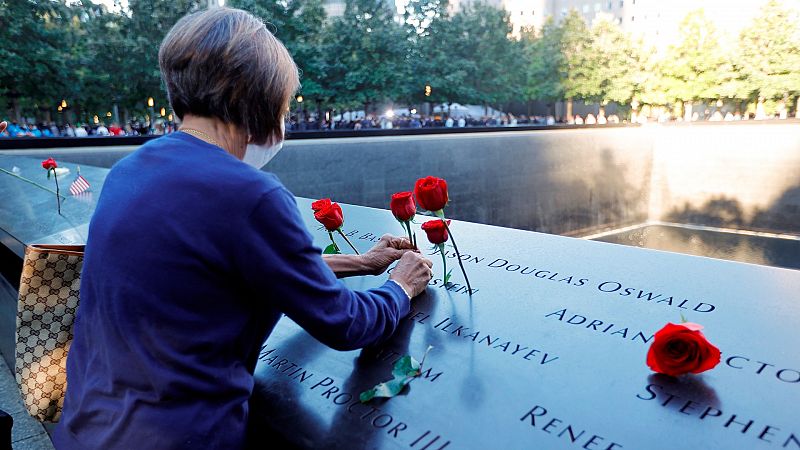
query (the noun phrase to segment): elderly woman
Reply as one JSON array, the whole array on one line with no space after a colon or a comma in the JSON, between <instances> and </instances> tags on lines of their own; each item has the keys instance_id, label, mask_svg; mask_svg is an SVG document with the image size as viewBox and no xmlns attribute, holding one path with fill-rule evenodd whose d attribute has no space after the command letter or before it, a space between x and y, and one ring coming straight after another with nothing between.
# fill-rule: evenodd
<instances>
[{"instance_id":1,"label":"elderly woman","mask_svg":"<svg viewBox=\"0 0 800 450\"><path fill-rule=\"evenodd\" d=\"M284 313L322 342L336 349L348 350L378 343L392 335L400 319L408 313L410 299L423 291L431 276L431 262L412 250L408 240L386 236L364 256L337 255L323 258L306 230L293 197L275 176L259 170L280 148L288 102L298 86L298 71L286 49L256 18L241 10L217 8L183 17L169 33L160 47L159 64L173 110L182 120L182 131L149 142L115 165L108 174L90 226L82 277L81 303L68 363L68 388L61 421L53 439L58 449L234 449L244 447L248 405L259 348ZM379 288L355 293L336 280L338 276L380 273L400 259L389 280Z\"/></svg>"}]
</instances>

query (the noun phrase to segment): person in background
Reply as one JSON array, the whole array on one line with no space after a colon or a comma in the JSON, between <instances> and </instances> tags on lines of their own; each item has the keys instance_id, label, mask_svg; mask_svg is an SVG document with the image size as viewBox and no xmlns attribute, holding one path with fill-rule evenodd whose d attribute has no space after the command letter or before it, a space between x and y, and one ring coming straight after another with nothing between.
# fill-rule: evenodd
<instances>
[{"instance_id":1,"label":"person in background","mask_svg":"<svg viewBox=\"0 0 800 450\"><path fill-rule=\"evenodd\" d=\"M22 123L16 126L16 131L15 135L18 137L30 137L31 135L30 131L26 123Z\"/></svg>"},{"instance_id":2,"label":"person in background","mask_svg":"<svg viewBox=\"0 0 800 450\"><path fill-rule=\"evenodd\" d=\"M11 137L16 137L19 129L16 123L12 121L11 123L6 122L6 128L5 132Z\"/></svg>"},{"instance_id":3,"label":"person in background","mask_svg":"<svg viewBox=\"0 0 800 450\"><path fill-rule=\"evenodd\" d=\"M75 136L76 137L87 137L88 133L85 127L85 125L81 124L76 126L74 130Z\"/></svg>"},{"instance_id":4,"label":"person in background","mask_svg":"<svg viewBox=\"0 0 800 450\"><path fill-rule=\"evenodd\" d=\"M379 344L392 336L402 318L409 313L411 298L423 292L432 278L431 261L415 251L408 239L386 235L364 255L321 255L306 227L293 196L273 174L260 170L281 149L289 103L299 85L298 69L285 47L269 32L263 22L243 10L218 7L188 15L177 22L161 43L158 61L171 106L182 125L180 131L150 141L114 165L108 173L90 223L81 278L80 303L67 362L67 390L61 419L55 430L54 442L56 449L242 449L247 443L248 402L254 387L253 376L261 347L284 313L322 343L343 351ZM397 261L390 277L377 288L355 292L337 280L340 276L381 274Z\"/></svg>"},{"instance_id":5,"label":"person in background","mask_svg":"<svg viewBox=\"0 0 800 450\"><path fill-rule=\"evenodd\" d=\"M6 131L8 124L6 121L2 121L1 123L0 121L0 137L8 137L9 135L7 131Z\"/></svg>"},{"instance_id":6,"label":"person in background","mask_svg":"<svg viewBox=\"0 0 800 450\"><path fill-rule=\"evenodd\" d=\"M75 129L70 125L72 124L67 123L64 128L64 136L71 137L75 137Z\"/></svg>"},{"instance_id":7,"label":"person in background","mask_svg":"<svg viewBox=\"0 0 800 450\"><path fill-rule=\"evenodd\" d=\"M94 134L98 136L108 136L111 134L110 133L107 127L105 127L104 123L101 122L97 128Z\"/></svg>"}]
</instances>

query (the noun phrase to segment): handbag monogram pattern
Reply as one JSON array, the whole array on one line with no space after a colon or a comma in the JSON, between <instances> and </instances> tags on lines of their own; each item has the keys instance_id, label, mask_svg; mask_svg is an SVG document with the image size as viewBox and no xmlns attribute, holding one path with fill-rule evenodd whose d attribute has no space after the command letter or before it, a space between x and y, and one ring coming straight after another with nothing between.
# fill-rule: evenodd
<instances>
[{"instance_id":1,"label":"handbag monogram pattern","mask_svg":"<svg viewBox=\"0 0 800 450\"><path fill-rule=\"evenodd\" d=\"M79 300L80 275L83 262L83 246L56 246L34 245L26 248L20 285L16 331L16 380L20 388L24 402L30 414L41 421L57 421L61 415L66 387L66 357L73 338L73 326Z\"/></svg>"}]
</instances>

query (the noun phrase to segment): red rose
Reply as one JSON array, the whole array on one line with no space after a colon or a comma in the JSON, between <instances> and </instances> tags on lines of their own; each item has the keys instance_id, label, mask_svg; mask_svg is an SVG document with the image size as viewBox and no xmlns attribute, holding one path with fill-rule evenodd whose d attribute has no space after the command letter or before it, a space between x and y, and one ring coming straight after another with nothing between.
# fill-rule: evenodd
<instances>
[{"instance_id":1,"label":"red rose","mask_svg":"<svg viewBox=\"0 0 800 450\"><path fill-rule=\"evenodd\" d=\"M412 192L401 192L392 194L390 204L391 211L398 221L404 222L412 220L416 213L416 206Z\"/></svg>"},{"instance_id":2,"label":"red rose","mask_svg":"<svg viewBox=\"0 0 800 450\"><path fill-rule=\"evenodd\" d=\"M414 194L421 207L426 210L433 212L441 210L446 206L448 199L447 182L443 179L429 176L417 180L415 187Z\"/></svg>"},{"instance_id":3,"label":"red rose","mask_svg":"<svg viewBox=\"0 0 800 450\"><path fill-rule=\"evenodd\" d=\"M57 168L57 164L53 158L49 158L46 160L42 161L42 167L48 171Z\"/></svg>"},{"instance_id":4,"label":"red rose","mask_svg":"<svg viewBox=\"0 0 800 450\"><path fill-rule=\"evenodd\" d=\"M329 204L316 212L314 214L315 219L319 221L328 231L337 231L343 224L343 213L339 203L330 203L329 199L323 199L328 200Z\"/></svg>"},{"instance_id":5,"label":"red rose","mask_svg":"<svg viewBox=\"0 0 800 450\"><path fill-rule=\"evenodd\" d=\"M439 219L424 222L421 226L422 230L426 232L428 240L433 244L440 244L446 242L449 236L444 221ZM447 225L450 225L450 220L447 220Z\"/></svg>"},{"instance_id":6,"label":"red rose","mask_svg":"<svg viewBox=\"0 0 800 450\"><path fill-rule=\"evenodd\" d=\"M312 209L315 213L330 206L332 202L329 198L325 198L312 202L312 206L311 204Z\"/></svg>"},{"instance_id":7,"label":"red rose","mask_svg":"<svg viewBox=\"0 0 800 450\"><path fill-rule=\"evenodd\" d=\"M669 323L656 333L647 355L647 364L653 371L667 375L676 376L691 372L697 374L714 368L720 361L721 354L719 349L709 342L701 332L702 326L694 323L687 323L677 324Z\"/></svg>"}]
</instances>

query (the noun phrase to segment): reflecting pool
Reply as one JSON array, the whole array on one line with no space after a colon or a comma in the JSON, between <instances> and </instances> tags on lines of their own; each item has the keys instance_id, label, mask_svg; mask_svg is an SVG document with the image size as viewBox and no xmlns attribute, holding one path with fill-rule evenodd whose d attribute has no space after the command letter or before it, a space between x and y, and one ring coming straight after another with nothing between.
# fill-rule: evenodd
<instances>
[{"instance_id":1,"label":"reflecting pool","mask_svg":"<svg viewBox=\"0 0 800 450\"><path fill-rule=\"evenodd\" d=\"M708 257L756 264L795 269L800 269L800 238L792 237L777 237L773 235L745 234L677 225L645 225L632 229L627 229L597 237L593 240Z\"/></svg>"}]
</instances>

